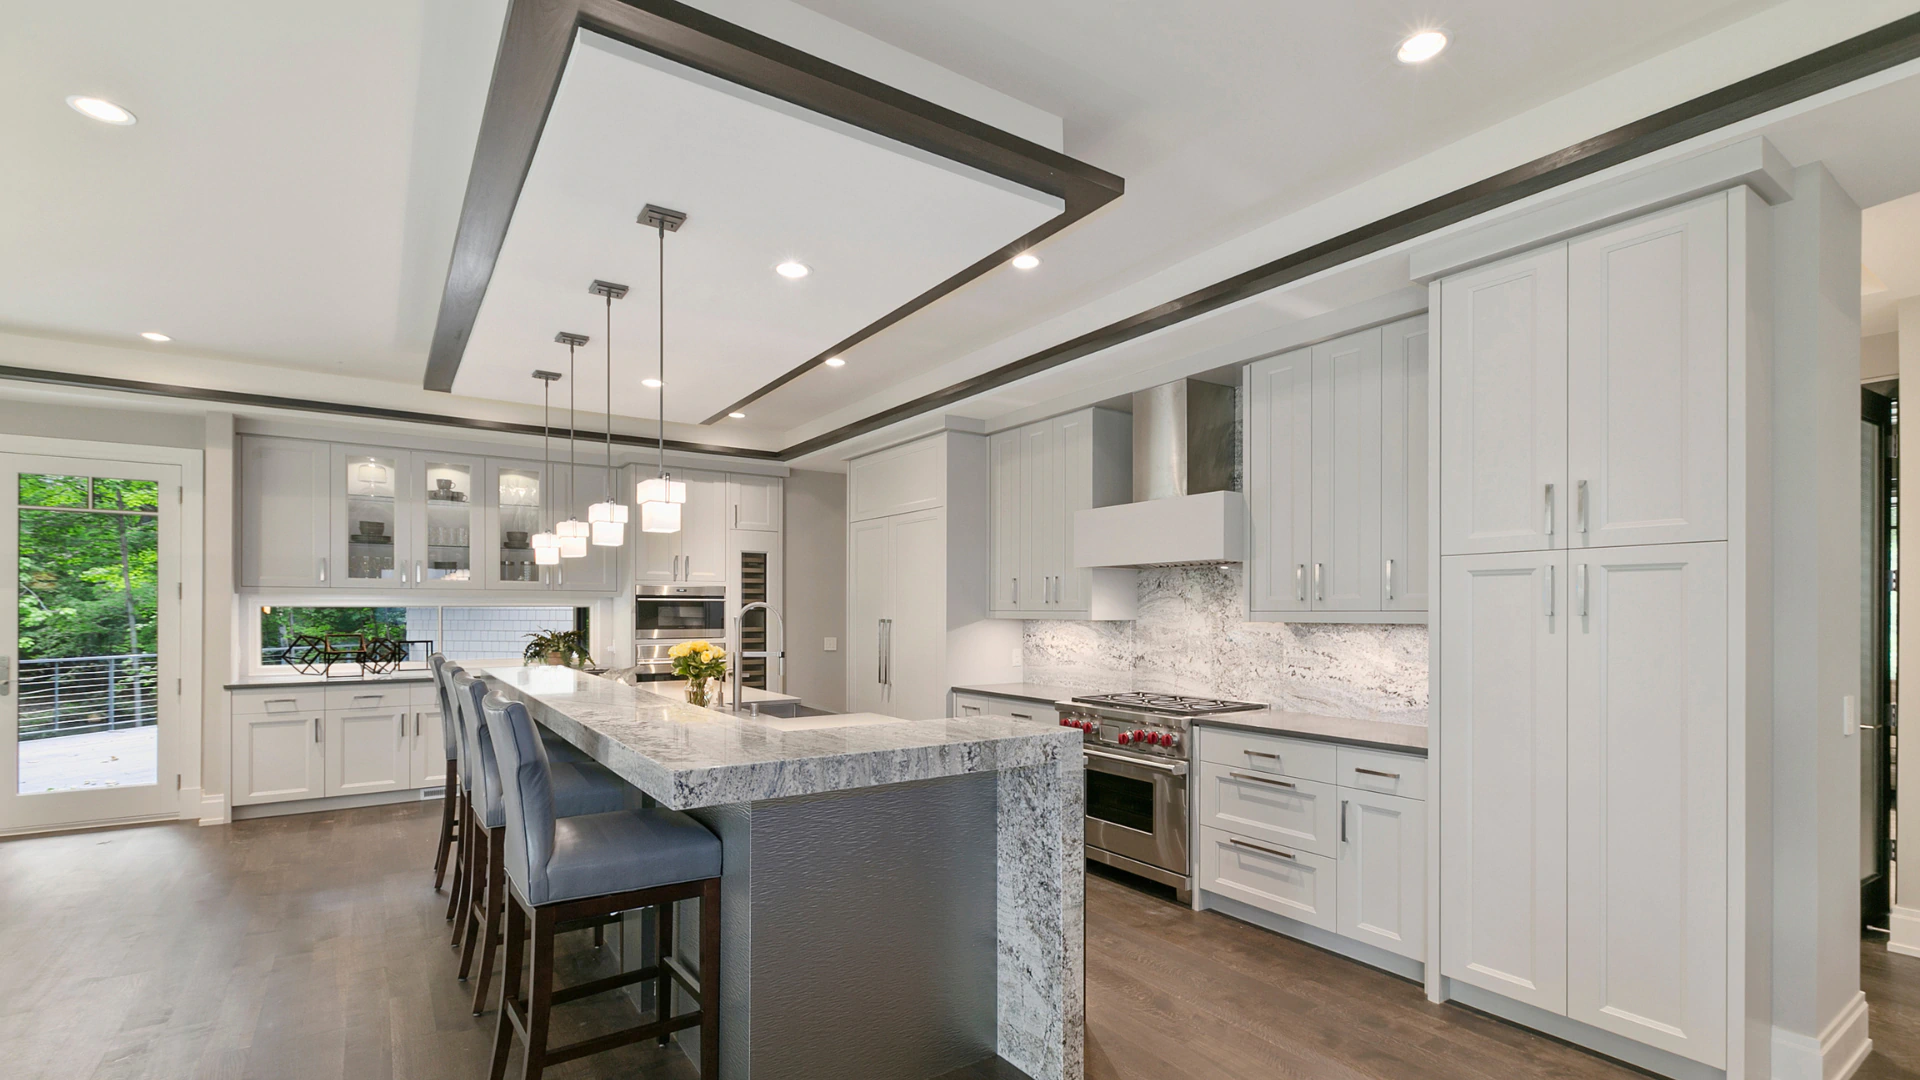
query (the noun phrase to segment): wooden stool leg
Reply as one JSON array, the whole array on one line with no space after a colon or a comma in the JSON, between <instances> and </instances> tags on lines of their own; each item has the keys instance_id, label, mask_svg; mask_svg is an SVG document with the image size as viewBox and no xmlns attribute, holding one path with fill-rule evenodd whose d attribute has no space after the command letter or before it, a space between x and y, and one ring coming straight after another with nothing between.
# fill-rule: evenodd
<instances>
[{"instance_id":1,"label":"wooden stool leg","mask_svg":"<svg viewBox=\"0 0 1920 1080\"><path fill-rule=\"evenodd\" d=\"M476 844L468 871L467 891L471 897L471 902L463 906L461 922L465 929L462 940L461 959L458 974L459 981L466 981L471 971L478 938L483 927L483 917L475 912L476 907L483 908L490 901L486 889L493 861L492 836Z\"/></svg>"},{"instance_id":2,"label":"wooden stool leg","mask_svg":"<svg viewBox=\"0 0 1920 1080\"><path fill-rule=\"evenodd\" d=\"M476 1017L485 1011L487 991L492 973L497 941L500 937L502 905L506 894L504 863L504 829L498 829L489 838L482 917L477 917L480 954L480 965L473 999L472 1012Z\"/></svg>"},{"instance_id":3,"label":"wooden stool leg","mask_svg":"<svg viewBox=\"0 0 1920 1080\"><path fill-rule=\"evenodd\" d=\"M450 890L450 897L446 918L451 921L455 918L459 901L459 884L461 871L468 845L465 838L469 835L470 830L467 824L465 800L458 788L456 783L453 795L455 804L452 808L456 823L456 835L454 839L453 864L454 883Z\"/></svg>"},{"instance_id":4,"label":"wooden stool leg","mask_svg":"<svg viewBox=\"0 0 1920 1080\"><path fill-rule=\"evenodd\" d=\"M531 943L531 958L526 1023L526 1055L522 1080L539 1080L543 1073L553 992L554 956L557 921L553 912L536 907L532 912Z\"/></svg>"},{"instance_id":5,"label":"wooden stool leg","mask_svg":"<svg viewBox=\"0 0 1920 1080\"><path fill-rule=\"evenodd\" d=\"M521 1005L520 990L522 961L526 935L526 919L518 901L509 896L504 898L505 912L505 934L501 999L489 1080L504 1080L509 1055L514 1034L512 1012Z\"/></svg>"},{"instance_id":6,"label":"wooden stool leg","mask_svg":"<svg viewBox=\"0 0 1920 1080\"><path fill-rule=\"evenodd\" d=\"M717 878L704 881L701 894L699 979L700 993L700 1075L703 1080L715 1080L719 1074L719 1045L718 1041L720 965L720 883Z\"/></svg>"},{"instance_id":7,"label":"wooden stool leg","mask_svg":"<svg viewBox=\"0 0 1920 1080\"><path fill-rule=\"evenodd\" d=\"M476 827L473 811L469 805L460 856L461 863L455 900L457 908L450 947L458 949L465 936L470 916L476 873L484 856L486 837L484 831Z\"/></svg>"},{"instance_id":8,"label":"wooden stool leg","mask_svg":"<svg viewBox=\"0 0 1920 1080\"><path fill-rule=\"evenodd\" d=\"M455 822L455 812L453 787L450 781L443 790L443 809L440 834L437 845L433 871L434 890L438 891L443 887L452 841ZM447 775L450 779L453 774L453 763L449 761Z\"/></svg>"},{"instance_id":9,"label":"wooden stool leg","mask_svg":"<svg viewBox=\"0 0 1920 1080\"><path fill-rule=\"evenodd\" d=\"M672 990L673 984L666 962L674 950L674 904L670 902L658 905L655 909L656 923L656 963L659 969L655 987L657 1020L664 1022L671 1017ZM667 1046L671 1040L671 1034L662 1034L658 1041L660 1046Z\"/></svg>"}]
</instances>

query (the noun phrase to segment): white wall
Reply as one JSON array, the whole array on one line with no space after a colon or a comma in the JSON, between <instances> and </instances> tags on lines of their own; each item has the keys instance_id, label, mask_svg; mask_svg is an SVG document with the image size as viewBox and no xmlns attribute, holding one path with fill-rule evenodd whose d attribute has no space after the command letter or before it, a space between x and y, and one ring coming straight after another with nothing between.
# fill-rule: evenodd
<instances>
[{"instance_id":1,"label":"white wall","mask_svg":"<svg viewBox=\"0 0 1920 1080\"><path fill-rule=\"evenodd\" d=\"M832 711L844 710L846 692L844 651L826 652L825 639L834 638L837 650L844 650L846 585L847 476L840 472L794 471L785 482L784 528L785 538L785 592L783 612L787 633L787 692L799 696L805 705Z\"/></svg>"},{"instance_id":2,"label":"white wall","mask_svg":"<svg viewBox=\"0 0 1920 1080\"><path fill-rule=\"evenodd\" d=\"M1797 170L1795 197L1774 210L1773 566L1774 570L1773 969L1774 1077L1821 1077L1823 1056L1849 1057L1865 1036L1865 1010L1858 1011L1858 1031L1834 1023L1851 1014L1859 998L1859 739L1841 734L1842 698L1857 694L1860 644L1859 443L1859 210L1823 166L1816 164Z\"/></svg>"},{"instance_id":3,"label":"white wall","mask_svg":"<svg viewBox=\"0 0 1920 1080\"><path fill-rule=\"evenodd\" d=\"M1920 857L1897 862L1895 888L1897 904L1891 914L1890 950L1920 957ZM1920 386L1920 297L1901 302L1898 313L1899 372L1904 385ZM1899 608L1899 670L1920 673L1920 603ZM1896 788L1920 792L1920 753L1900 756ZM1920 836L1920 799L1902 800L1897 811L1897 827L1901 835ZM1899 562L1902 567L1920 566L1920 530L1907 529L1900 532ZM1911 455L1920 454L1920 425L1912 422L1901 425L1899 455L1905 461L1920 460Z\"/></svg>"},{"instance_id":4,"label":"white wall","mask_svg":"<svg viewBox=\"0 0 1920 1080\"><path fill-rule=\"evenodd\" d=\"M1860 379L1863 383L1895 378L1900 374L1901 360L1899 343L1902 336L1897 332L1871 336L1861 339ZM1903 303L1903 307L1915 302L1910 300ZM1910 334L1906 340L1913 340Z\"/></svg>"}]
</instances>

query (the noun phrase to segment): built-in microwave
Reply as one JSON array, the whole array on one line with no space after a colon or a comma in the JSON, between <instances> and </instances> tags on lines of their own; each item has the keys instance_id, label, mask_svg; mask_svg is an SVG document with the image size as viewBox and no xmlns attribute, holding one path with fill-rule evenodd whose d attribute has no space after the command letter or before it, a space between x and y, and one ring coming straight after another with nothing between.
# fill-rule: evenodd
<instances>
[{"instance_id":1,"label":"built-in microwave","mask_svg":"<svg viewBox=\"0 0 1920 1080\"><path fill-rule=\"evenodd\" d=\"M725 638L725 585L665 585L648 584L637 587L635 609L635 677L639 681L672 679L668 650L677 642L700 639L719 641Z\"/></svg>"}]
</instances>

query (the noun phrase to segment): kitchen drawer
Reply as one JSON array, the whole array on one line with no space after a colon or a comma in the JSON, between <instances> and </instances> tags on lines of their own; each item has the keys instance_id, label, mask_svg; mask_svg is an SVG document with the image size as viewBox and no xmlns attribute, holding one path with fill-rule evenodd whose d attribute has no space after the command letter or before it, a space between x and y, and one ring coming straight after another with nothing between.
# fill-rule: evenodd
<instances>
[{"instance_id":1,"label":"kitchen drawer","mask_svg":"<svg viewBox=\"0 0 1920 1080\"><path fill-rule=\"evenodd\" d=\"M438 708L440 704L437 685L432 681L410 684L410 704L417 708Z\"/></svg>"},{"instance_id":2,"label":"kitchen drawer","mask_svg":"<svg viewBox=\"0 0 1920 1080\"><path fill-rule=\"evenodd\" d=\"M253 715L282 714L311 716L323 713L325 706L325 689L320 687L284 688L262 688L230 691L231 712L235 715Z\"/></svg>"},{"instance_id":3,"label":"kitchen drawer","mask_svg":"<svg viewBox=\"0 0 1920 1080\"><path fill-rule=\"evenodd\" d=\"M1201 753L1203 760L1248 771L1278 773L1302 779L1333 783L1336 775L1336 753L1332 744L1285 738L1240 730L1208 726L1203 733Z\"/></svg>"},{"instance_id":4,"label":"kitchen drawer","mask_svg":"<svg viewBox=\"0 0 1920 1080\"><path fill-rule=\"evenodd\" d=\"M1330 857L1335 857L1338 801L1334 786L1314 781L1265 774L1205 761L1200 767L1200 821L1203 826Z\"/></svg>"},{"instance_id":5,"label":"kitchen drawer","mask_svg":"<svg viewBox=\"0 0 1920 1080\"><path fill-rule=\"evenodd\" d=\"M1426 759L1417 756L1350 747L1338 747L1336 757L1338 771L1337 782L1340 786L1376 793L1424 801L1426 797Z\"/></svg>"},{"instance_id":6,"label":"kitchen drawer","mask_svg":"<svg viewBox=\"0 0 1920 1080\"><path fill-rule=\"evenodd\" d=\"M1262 841L1251 840L1212 828L1202 828L1200 840L1200 877L1197 887L1330 932L1336 931L1335 891L1336 863L1331 858Z\"/></svg>"},{"instance_id":7,"label":"kitchen drawer","mask_svg":"<svg viewBox=\"0 0 1920 1080\"><path fill-rule=\"evenodd\" d=\"M1058 712L1052 704L1043 705L1024 700L988 695L955 692L953 696L953 716L960 717L989 715L1008 716L1018 719L1048 722L1058 722Z\"/></svg>"},{"instance_id":8,"label":"kitchen drawer","mask_svg":"<svg viewBox=\"0 0 1920 1080\"><path fill-rule=\"evenodd\" d=\"M326 709L330 712L358 712L403 711L412 706L412 684L394 684L390 685L361 685L329 687L325 688Z\"/></svg>"}]
</instances>

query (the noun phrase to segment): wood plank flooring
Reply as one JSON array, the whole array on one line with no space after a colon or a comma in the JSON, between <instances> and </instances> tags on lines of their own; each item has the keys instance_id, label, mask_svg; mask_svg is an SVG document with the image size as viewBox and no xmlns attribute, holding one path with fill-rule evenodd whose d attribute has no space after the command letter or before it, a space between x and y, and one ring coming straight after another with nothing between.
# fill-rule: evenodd
<instances>
[{"instance_id":1,"label":"wood plank flooring","mask_svg":"<svg viewBox=\"0 0 1920 1080\"><path fill-rule=\"evenodd\" d=\"M472 1018L443 920L445 897L428 888L438 806L425 803L258 820L222 827L162 826L0 842L0 1075L51 1080L463 1080L484 1077L495 1015ZM1416 985L1213 913L1194 914L1149 888L1094 872L1088 880L1088 1076L1094 1080L1337 1078L1504 1080L1516 1076L1596 1080L1644 1075L1469 1010L1428 1004ZM1920 962L1867 943L1861 957L1876 1049L1860 1076L1869 1080L1920 1080ZM555 1079L594 1077L692 1078L694 1068L677 1052L639 1045L549 1070ZM608 997L556 1009L556 1037L563 1042L633 1022L624 999ZM610 972L615 958L577 933L563 959L567 982ZM951 1080L1015 1080L1017 1072L991 1061L953 1074Z\"/></svg>"}]
</instances>

